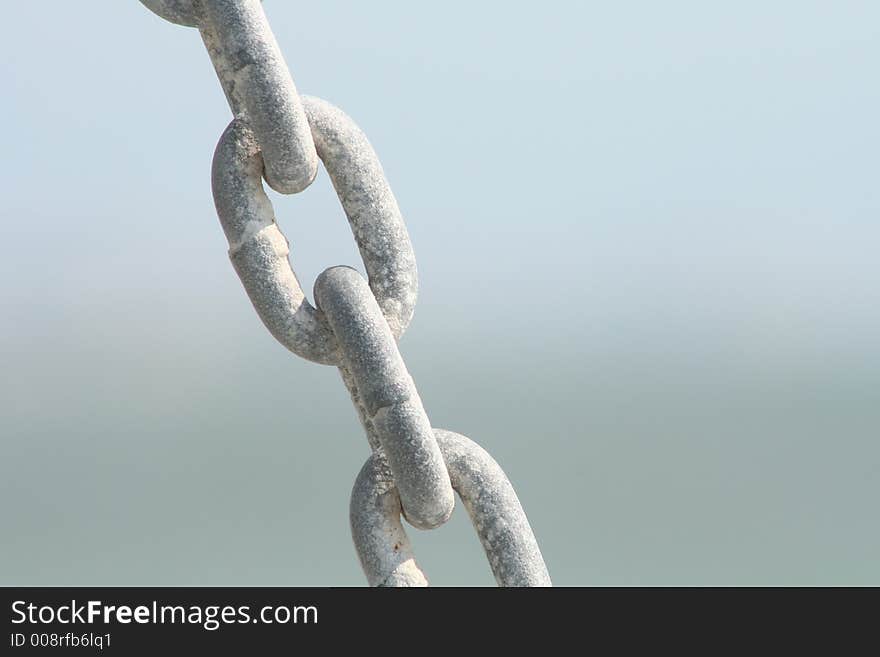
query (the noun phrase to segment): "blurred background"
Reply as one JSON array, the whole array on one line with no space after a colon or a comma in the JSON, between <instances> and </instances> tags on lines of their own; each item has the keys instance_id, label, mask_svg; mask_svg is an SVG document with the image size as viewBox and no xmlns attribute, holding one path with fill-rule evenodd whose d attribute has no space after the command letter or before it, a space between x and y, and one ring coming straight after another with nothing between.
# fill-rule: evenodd
<instances>
[{"instance_id":1,"label":"blurred background","mask_svg":"<svg viewBox=\"0 0 880 657\"><path fill-rule=\"evenodd\" d=\"M880 6L875 2L594 2L266 2L266 11L300 91L329 99L360 123L379 155L410 230L420 268L420 304L400 347L434 425L466 434L486 448L513 479L556 584L880 584L880 338L880 87ZM0 224L5 245L0 273L0 583L10 585L363 585L348 529L348 493L369 449L337 370L298 359L276 343L258 320L229 262L210 191L210 157L230 114L197 30L167 24L134 0L81 3L39 0L6 7L0 30L3 101L0 105ZM332 264L363 266L325 171L302 195L272 197L298 275L309 294L316 275ZM408 529L423 567L434 585L492 585L493 577L460 504L450 524L431 533Z\"/></svg>"}]
</instances>

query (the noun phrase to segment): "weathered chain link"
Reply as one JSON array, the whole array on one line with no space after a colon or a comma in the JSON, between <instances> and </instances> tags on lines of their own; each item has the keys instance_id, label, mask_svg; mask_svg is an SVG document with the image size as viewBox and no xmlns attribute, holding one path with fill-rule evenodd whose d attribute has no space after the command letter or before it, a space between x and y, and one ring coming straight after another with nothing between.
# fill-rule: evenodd
<instances>
[{"instance_id":1,"label":"weathered chain link","mask_svg":"<svg viewBox=\"0 0 880 657\"><path fill-rule=\"evenodd\" d=\"M356 403L367 432L375 435L393 473L407 519L416 526L425 529L436 527L445 522L453 511L454 500L448 472L414 383L406 368L388 324L383 317L375 297L359 273L348 267L335 267L325 270L316 280L314 292L316 301L323 312L340 345L340 355L358 397Z\"/></svg>"},{"instance_id":2,"label":"weathered chain link","mask_svg":"<svg viewBox=\"0 0 880 657\"><path fill-rule=\"evenodd\" d=\"M436 438L448 469L453 487L461 498L484 548L497 583L501 586L549 586L551 582L532 530L511 484L501 468L487 452L465 436L441 429L434 429ZM367 461L357 477L351 498L350 517L354 542L369 583L373 586L424 586L428 582L417 565L407 536L400 521L401 507L394 479L381 452L375 452Z\"/></svg>"},{"instance_id":3,"label":"weathered chain link","mask_svg":"<svg viewBox=\"0 0 880 657\"><path fill-rule=\"evenodd\" d=\"M275 223L274 210L261 184L262 160L259 142L243 120L237 118L226 130L215 151L212 178L216 208L230 246L230 257L257 311L271 333L290 350L303 357L324 364L339 364L336 341L306 299L288 261L288 244ZM325 101L306 97L304 101L318 153L328 172L347 216L368 274L371 288L396 339L402 335L412 316L418 291L417 269L411 244L396 201L387 183L379 161L365 136L344 113Z\"/></svg>"},{"instance_id":4,"label":"weathered chain link","mask_svg":"<svg viewBox=\"0 0 880 657\"><path fill-rule=\"evenodd\" d=\"M216 210L229 244L229 256L260 318L280 344L308 360L338 366L374 452L359 474L352 493L350 515L354 545L371 586L420 586L428 583L415 561L400 519L401 514L417 528L435 528L450 518L454 503L453 489L458 492L477 531L499 586L547 586L551 583L534 535L513 489L500 467L485 451L464 436L432 427L396 344L412 318L418 290L416 260L403 219L375 152L362 132L345 113L323 100L299 96L259 0L140 0L143 4L170 22L199 28L235 118L219 140L211 170ZM314 292L317 308L310 305L288 261L289 244L275 222L274 210L263 188L263 178L276 191L295 194L309 186L316 175L318 158L324 164L346 214L368 275L368 282L350 267L330 267L317 278Z\"/></svg>"}]
</instances>

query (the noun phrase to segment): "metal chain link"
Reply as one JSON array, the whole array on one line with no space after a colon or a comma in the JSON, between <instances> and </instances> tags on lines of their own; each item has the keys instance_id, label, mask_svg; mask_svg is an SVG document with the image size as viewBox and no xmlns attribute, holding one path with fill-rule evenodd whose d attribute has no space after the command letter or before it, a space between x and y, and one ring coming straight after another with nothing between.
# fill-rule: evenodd
<instances>
[{"instance_id":1,"label":"metal chain link","mask_svg":"<svg viewBox=\"0 0 880 657\"><path fill-rule=\"evenodd\" d=\"M235 117L218 142L212 166L212 185L216 209L229 245L229 257L260 318L274 337L296 355L318 363L337 366L355 406L373 452L358 476L351 495L350 522L355 547L370 586L425 586L428 582L416 562L399 517L422 529L436 528L450 517L454 504L453 489L459 494L479 536L499 586L549 586L551 582L535 538L510 481L492 457L468 438L445 430L433 429L396 344L412 318L418 290L416 262L405 224L378 159L366 136L345 113L322 99L299 96L259 0L139 0L169 22L198 28ZM304 190L316 178L318 158L328 172L353 233L369 279L348 267L330 267L317 278L314 290L316 308L307 301L288 259L289 244L277 225L273 207L263 188L263 178L276 191L289 194Z\"/></svg>"}]
</instances>

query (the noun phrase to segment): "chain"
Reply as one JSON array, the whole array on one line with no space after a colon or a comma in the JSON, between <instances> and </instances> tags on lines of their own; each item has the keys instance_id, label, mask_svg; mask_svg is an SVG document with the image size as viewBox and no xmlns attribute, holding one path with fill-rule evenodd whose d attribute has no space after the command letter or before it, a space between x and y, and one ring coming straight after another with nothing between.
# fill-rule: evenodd
<instances>
[{"instance_id":1,"label":"chain","mask_svg":"<svg viewBox=\"0 0 880 657\"><path fill-rule=\"evenodd\" d=\"M531 528L509 480L491 456L470 439L456 433L432 428L418 393L396 344L412 318L418 290L417 268L412 246L402 217L378 159L366 136L344 112L324 100L299 95L258 0L139 0L169 22L199 28L234 117L218 143L212 164L212 186L216 209L229 245L229 257L256 311L271 334L291 352L314 362L339 367L373 451L358 475L351 496L350 521L354 545L370 586L424 586L428 583L417 563L400 518L419 528L430 529L445 523L453 512L455 490L463 502L483 546L499 586L550 586L550 578ZM330 267L319 276L314 287L315 308L309 303L289 263L289 244L275 222L274 209L264 190L263 180L278 192L290 194L305 190L316 176L319 159L329 174L356 241L369 280L350 267Z\"/></svg>"}]
</instances>

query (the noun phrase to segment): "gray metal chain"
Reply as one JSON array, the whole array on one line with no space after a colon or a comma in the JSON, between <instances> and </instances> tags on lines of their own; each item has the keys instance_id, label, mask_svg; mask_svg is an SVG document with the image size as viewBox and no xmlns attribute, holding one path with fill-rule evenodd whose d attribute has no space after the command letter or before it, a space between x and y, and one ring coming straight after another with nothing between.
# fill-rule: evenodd
<instances>
[{"instance_id":1,"label":"gray metal chain","mask_svg":"<svg viewBox=\"0 0 880 657\"><path fill-rule=\"evenodd\" d=\"M212 184L216 210L229 244L229 256L260 318L274 337L296 355L318 363L337 366L353 400L373 452L358 476L351 496L350 521L355 547L370 586L425 586L428 582L416 562L399 517L422 529L436 528L450 517L454 504L453 489L459 494L479 536L499 586L549 586L551 582L535 537L509 480L493 458L468 438L445 430L433 429L396 344L412 318L418 290L417 266L405 224L378 159L364 134L346 114L323 99L299 96L259 0L139 0L170 23L198 27L235 117L218 142L212 166ZM368 282L353 268L332 266L318 277L314 289L316 308L308 302L288 260L289 244L277 225L273 207L263 188L263 178L276 191L289 194L304 190L316 178L318 158L328 172L351 227L368 276Z\"/></svg>"}]
</instances>

